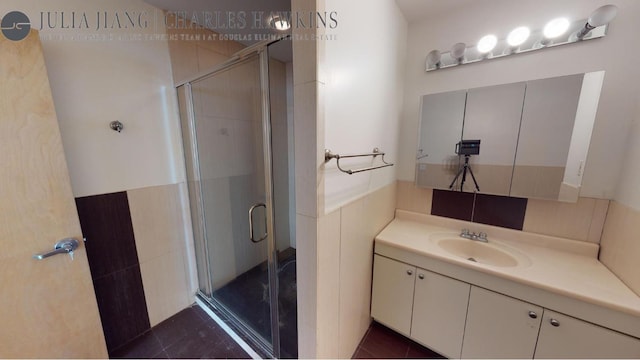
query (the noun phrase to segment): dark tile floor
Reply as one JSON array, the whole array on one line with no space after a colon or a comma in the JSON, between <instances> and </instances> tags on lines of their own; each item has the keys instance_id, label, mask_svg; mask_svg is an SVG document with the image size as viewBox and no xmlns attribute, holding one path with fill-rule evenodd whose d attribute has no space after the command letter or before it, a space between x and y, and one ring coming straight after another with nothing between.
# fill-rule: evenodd
<instances>
[{"instance_id":1,"label":"dark tile floor","mask_svg":"<svg viewBox=\"0 0 640 360\"><path fill-rule=\"evenodd\" d=\"M134 340L110 354L110 358L167 358L171 359L188 358L251 358L213 319L211 319L199 306L195 305L184 310L162 322Z\"/></svg>"},{"instance_id":2,"label":"dark tile floor","mask_svg":"<svg viewBox=\"0 0 640 360\"><path fill-rule=\"evenodd\" d=\"M444 357L417 343L387 328L380 324L373 322L352 357L356 359L404 358L434 358L443 359Z\"/></svg>"},{"instance_id":3,"label":"dark tile floor","mask_svg":"<svg viewBox=\"0 0 640 360\"><path fill-rule=\"evenodd\" d=\"M231 358L242 359L251 357L201 309L196 304L164 321L131 342L110 354L110 358L169 359L192 358ZM377 323L373 322L364 336L353 357L357 359L368 358L372 359L391 358L443 358L442 356Z\"/></svg>"},{"instance_id":4,"label":"dark tile floor","mask_svg":"<svg viewBox=\"0 0 640 360\"><path fill-rule=\"evenodd\" d=\"M244 321L249 324L265 339L271 340L271 314L268 287L269 276L266 261L247 271L216 291L213 296ZM278 300L280 345L281 358L298 358L297 329L297 295L296 272L296 260L295 249L290 248L278 254L278 276L279 296Z\"/></svg>"}]
</instances>

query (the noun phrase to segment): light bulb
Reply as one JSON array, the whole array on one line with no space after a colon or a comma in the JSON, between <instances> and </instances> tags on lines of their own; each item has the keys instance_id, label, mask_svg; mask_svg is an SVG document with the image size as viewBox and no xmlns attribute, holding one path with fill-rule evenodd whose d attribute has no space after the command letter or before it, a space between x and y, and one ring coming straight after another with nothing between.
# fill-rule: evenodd
<instances>
[{"instance_id":1,"label":"light bulb","mask_svg":"<svg viewBox=\"0 0 640 360\"><path fill-rule=\"evenodd\" d=\"M440 65L441 55L440 51L437 50L433 50L428 53L427 58L427 62L428 66L432 66L439 67Z\"/></svg>"},{"instance_id":2,"label":"light bulb","mask_svg":"<svg viewBox=\"0 0 640 360\"><path fill-rule=\"evenodd\" d=\"M497 44L497 37L494 35L486 35L479 40L477 46L477 50L481 53L485 54L490 52L494 49Z\"/></svg>"},{"instance_id":3,"label":"light bulb","mask_svg":"<svg viewBox=\"0 0 640 360\"><path fill-rule=\"evenodd\" d=\"M588 22L592 27L596 27L608 24L612 20L614 19L617 14L617 7L614 5L607 5L600 7L590 14Z\"/></svg>"},{"instance_id":4,"label":"light bulb","mask_svg":"<svg viewBox=\"0 0 640 360\"><path fill-rule=\"evenodd\" d=\"M516 47L522 44L529 38L530 32L529 27L522 26L515 29L510 32L507 38L507 43L512 47Z\"/></svg>"},{"instance_id":5,"label":"light bulb","mask_svg":"<svg viewBox=\"0 0 640 360\"><path fill-rule=\"evenodd\" d=\"M272 26L276 29L280 31L284 31L289 29L291 26L289 21L285 18L281 16L276 15L271 18L270 22Z\"/></svg>"},{"instance_id":6,"label":"light bulb","mask_svg":"<svg viewBox=\"0 0 640 360\"><path fill-rule=\"evenodd\" d=\"M457 43L452 46L450 53L451 55L456 61L461 62L464 60L464 56L466 49L466 44L464 43Z\"/></svg>"},{"instance_id":7,"label":"light bulb","mask_svg":"<svg viewBox=\"0 0 640 360\"><path fill-rule=\"evenodd\" d=\"M584 26L580 31L576 33L575 37L580 40L584 38L589 32L599 26L605 25L615 18L617 14L617 7L613 5L606 5L601 7L600 7L593 12L591 14Z\"/></svg>"},{"instance_id":8,"label":"light bulb","mask_svg":"<svg viewBox=\"0 0 640 360\"><path fill-rule=\"evenodd\" d=\"M544 36L548 39L556 38L564 34L568 30L570 23L568 19L564 18L556 18L547 23L544 28L543 31Z\"/></svg>"}]
</instances>

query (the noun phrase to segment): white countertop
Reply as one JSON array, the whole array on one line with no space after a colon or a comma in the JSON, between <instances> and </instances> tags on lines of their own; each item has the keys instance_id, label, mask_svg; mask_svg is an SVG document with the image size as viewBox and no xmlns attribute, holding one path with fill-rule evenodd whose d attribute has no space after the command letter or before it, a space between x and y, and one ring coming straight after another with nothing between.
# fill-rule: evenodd
<instances>
[{"instance_id":1,"label":"white countertop","mask_svg":"<svg viewBox=\"0 0 640 360\"><path fill-rule=\"evenodd\" d=\"M634 316L640 318L640 298L597 259L598 245L572 240L527 233L506 229L402 211L398 211L395 218L376 238L376 254L384 247L391 247L410 252L429 258L540 289L553 293ZM483 231L488 233L489 242L512 249L517 258L519 252L531 261L523 261L523 266L501 267L477 263L452 255L438 246L434 241L430 241L429 237L434 234L458 236L463 225L473 231Z\"/></svg>"}]
</instances>

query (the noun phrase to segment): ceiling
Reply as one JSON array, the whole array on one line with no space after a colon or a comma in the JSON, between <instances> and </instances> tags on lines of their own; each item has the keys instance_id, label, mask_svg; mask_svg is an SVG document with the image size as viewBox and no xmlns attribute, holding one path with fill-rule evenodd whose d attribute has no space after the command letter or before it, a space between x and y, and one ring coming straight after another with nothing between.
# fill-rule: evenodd
<instances>
[{"instance_id":1,"label":"ceiling","mask_svg":"<svg viewBox=\"0 0 640 360\"><path fill-rule=\"evenodd\" d=\"M262 12L262 17L266 17L271 11L280 12L287 12L291 10L291 0L184 0L143 0L146 2L158 8L165 10L179 12L186 12L188 17L197 16L198 20L202 20L204 12L213 13L220 13L223 19L228 14L239 14L241 11L245 13L246 22L244 27L238 26L232 29L226 29L218 27L210 29L217 32L226 34L231 33L243 34L256 33L254 32L268 33L267 29L257 29L253 24L253 15ZM199 25L206 26L206 24L199 23Z\"/></svg>"},{"instance_id":2,"label":"ceiling","mask_svg":"<svg viewBox=\"0 0 640 360\"><path fill-rule=\"evenodd\" d=\"M425 20L438 17L442 17L453 12L455 12L465 7L478 4L478 0L396 0L396 2L409 23Z\"/></svg>"},{"instance_id":3,"label":"ceiling","mask_svg":"<svg viewBox=\"0 0 640 360\"><path fill-rule=\"evenodd\" d=\"M287 12L291 10L291 0L143 0L159 9L178 12L185 12L190 19L195 16L201 23L205 12L219 14L223 18L229 14L237 14L244 12L246 21L244 26L239 25L233 28L229 28L215 27L210 29L218 33L227 34L247 35L252 35L254 39L250 40L246 40L246 36L238 42L248 46L260 41L255 39L255 35L261 35L275 33L279 32L272 29L261 29L253 25L254 21L254 14L266 18L270 12ZM286 62L292 60L292 55L289 47L279 47L273 50L272 56ZM199 25L205 26L206 24L199 23Z\"/></svg>"},{"instance_id":4,"label":"ceiling","mask_svg":"<svg viewBox=\"0 0 640 360\"><path fill-rule=\"evenodd\" d=\"M144 1L161 9L173 11L187 11L191 12L198 11L225 11L236 12L243 11L247 12L256 11L288 11L291 9L290 0L203 0L146 0Z\"/></svg>"},{"instance_id":5,"label":"ceiling","mask_svg":"<svg viewBox=\"0 0 640 360\"><path fill-rule=\"evenodd\" d=\"M219 33L228 34L266 34L275 32L275 30L257 29L251 25L252 13L261 11L267 14L272 11L291 11L291 0L143 0L148 3L163 10L176 11L185 11L188 15L206 12L227 12L234 13L245 12L248 25L244 28L226 29L218 28L210 29ZM401 11L409 23L441 17L473 5L478 5L478 0L396 0ZM250 45L258 41L244 40L240 42L246 45ZM278 57L290 57L290 55L278 55Z\"/></svg>"},{"instance_id":6,"label":"ceiling","mask_svg":"<svg viewBox=\"0 0 640 360\"><path fill-rule=\"evenodd\" d=\"M189 13L207 11L213 12L218 11L238 12L243 11L249 14L254 11L291 11L291 0L144 0L148 3L164 10L177 11L186 11ZM472 5L478 5L478 0L395 0L409 23L413 22L446 15Z\"/></svg>"}]
</instances>

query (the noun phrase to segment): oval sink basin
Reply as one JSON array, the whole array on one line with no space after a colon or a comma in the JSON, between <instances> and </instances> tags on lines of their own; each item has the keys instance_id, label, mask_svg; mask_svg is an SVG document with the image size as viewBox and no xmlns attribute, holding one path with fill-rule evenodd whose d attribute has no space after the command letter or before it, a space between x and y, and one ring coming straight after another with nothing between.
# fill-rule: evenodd
<instances>
[{"instance_id":1,"label":"oval sink basin","mask_svg":"<svg viewBox=\"0 0 640 360\"><path fill-rule=\"evenodd\" d=\"M454 256L476 263L500 267L507 267L526 266L530 265L530 260L523 254L513 249L490 242L486 243L457 237L446 237L436 236L431 240L435 240L436 245L447 253Z\"/></svg>"},{"instance_id":2,"label":"oval sink basin","mask_svg":"<svg viewBox=\"0 0 640 360\"><path fill-rule=\"evenodd\" d=\"M474 262L496 266L505 267L513 267L518 265L517 259L508 253L502 250L485 243L464 239L444 239L438 242L438 246L444 250L454 255L468 260Z\"/></svg>"}]
</instances>

